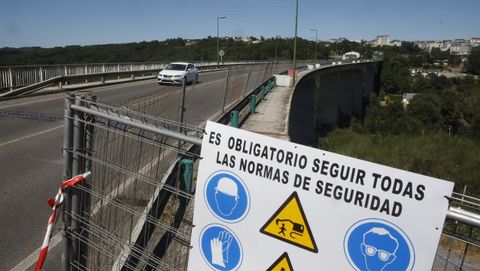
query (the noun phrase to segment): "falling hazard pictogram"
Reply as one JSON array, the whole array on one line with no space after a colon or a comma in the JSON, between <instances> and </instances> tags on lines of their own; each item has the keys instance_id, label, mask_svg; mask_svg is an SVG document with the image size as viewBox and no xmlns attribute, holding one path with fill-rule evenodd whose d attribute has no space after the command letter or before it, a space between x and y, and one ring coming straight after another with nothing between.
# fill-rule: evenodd
<instances>
[{"instance_id":1,"label":"falling hazard pictogram","mask_svg":"<svg viewBox=\"0 0 480 271\"><path fill-rule=\"evenodd\" d=\"M288 252L284 252L267 270L268 271L294 271L291 262L287 253Z\"/></svg>"},{"instance_id":2,"label":"falling hazard pictogram","mask_svg":"<svg viewBox=\"0 0 480 271\"><path fill-rule=\"evenodd\" d=\"M260 232L280 240L315 253L317 253L318 249L313 236L309 225L301 204L297 193L293 192L289 197L271 217L260 230Z\"/></svg>"}]
</instances>

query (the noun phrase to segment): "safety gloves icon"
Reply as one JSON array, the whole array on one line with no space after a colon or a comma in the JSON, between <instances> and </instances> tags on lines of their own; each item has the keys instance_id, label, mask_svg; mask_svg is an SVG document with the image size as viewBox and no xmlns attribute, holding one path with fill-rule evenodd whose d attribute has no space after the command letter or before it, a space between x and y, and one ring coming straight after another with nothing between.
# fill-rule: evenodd
<instances>
[{"instance_id":1,"label":"safety gloves icon","mask_svg":"<svg viewBox=\"0 0 480 271\"><path fill-rule=\"evenodd\" d=\"M218 237L214 238L210 241L211 252L212 258L212 264L219 265L217 266L225 267L228 262L228 253L233 237L231 234L225 231L221 231L220 233L219 231Z\"/></svg>"}]
</instances>

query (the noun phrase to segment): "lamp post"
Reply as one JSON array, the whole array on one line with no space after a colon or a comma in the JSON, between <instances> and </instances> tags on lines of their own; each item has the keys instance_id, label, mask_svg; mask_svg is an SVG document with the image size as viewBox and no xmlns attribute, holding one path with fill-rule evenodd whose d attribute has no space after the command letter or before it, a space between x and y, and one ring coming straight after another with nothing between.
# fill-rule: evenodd
<instances>
[{"instance_id":1,"label":"lamp post","mask_svg":"<svg viewBox=\"0 0 480 271\"><path fill-rule=\"evenodd\" d=\"M275 53L274 62L276 65L277 61L277 54L278 44L278 40L281 36L280 35L276 35L275 38Z\"/></svg>"},{"instance_id":2,"label":"lamp post","mask_svg":"<svg viewBox=\"0 0 480 271\"><path fill-rule=\"evenodd\" d=\"M225 16L219 16L221 17L217 17L217 51L216 55L217 59L217 67L219 64L219 21L220 19L224 19L227 17Z\"/></svg>"},{"instance_id":3,"label":"lamp post","mask_svg":"<svg viewBox=\"0 0 480 271\"><path fill-rule=\"evenodd\" d=\"M293 61L293 71L292 80L293 86L295 86L296 68L296 58L297 40L297 34L298 16L298 0L296 0L296 7L295 26L295 31L294 42Z\"/></svg>"},{"instance_id":4,"label":"lamp post","mask_svg":"<svg viewBox=\"0 0 480 271\"><path fill-rule=\"evenodd\" d=\"M315 64L317 56L317 39L318 29L310 29L310 31L314 31L315 33L315 42L314 57L314 64Z\"/></svg>"}]
</instances>

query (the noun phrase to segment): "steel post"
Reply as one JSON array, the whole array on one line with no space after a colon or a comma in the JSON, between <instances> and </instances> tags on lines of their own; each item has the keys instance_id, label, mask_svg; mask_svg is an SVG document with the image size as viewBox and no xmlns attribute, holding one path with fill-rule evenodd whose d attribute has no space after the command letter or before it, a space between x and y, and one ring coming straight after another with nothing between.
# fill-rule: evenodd
<instances>
[{"instance_id":1,"label":"steel post","mask_svg":"<svg viewBox=\"0 0 480 271\"><path fill-rule=\"evenodd\" d=\"M256 95L251 95L250 98L250 110L251 114L254 114L255 113L256 101Z\"/></svg>"},{"instance_id":2,"label":"steel post","mask_svg":"<svg viewBox=\"0 0 480 271\"><path fill-rule=\"evenodd\" d=\"M93 116L85 114L84 116L85 122L84 128L85 132L85 141L84 154L91 158L93 149L93 138L94 128L93 124L95 120ZM81 242L79 245L80 257L76 260L78 260L81 266L87 266L88 262L87 261L88 250L89 246L85 242ZM89 210L91 202L91 194L85 193L82 190L80 200L80 214L83 214L84 210ZM89 228L89 221L85 220L82 225L83 229L79 234L81 234L83 240L88 240L88 230L84 230ZM97 101L97 97L91 94L87 94L85 106L90 107L91 103L95 103ZM87 158L84 162L84 172L91 172L93 167L91 159ZM91 182L84 182L83 185L88 188L91 188ZM90 179L91 177L87 178Z\"/></svg>"},{"instance_id":3,"label":"steel post","mask_svg":"<svg viewBox=\"0 0 480 271\"><path fill-rule=\"evenodd\" d=\"M11 68L9 68L8 71L8 75L10 86L10 90L13 90L13 77Z\"/></svg>"},{"instance_id":4,"label":"steel post","mask_svg":"<svg viewBox=\"0 0 480 271\"><path fill-rule=\"evenodd\" d=\"M246 93L249 81L253 67L250 67L250 69L248 73L246 82L245 83L243 92L242 97L243 98L244 98Z\"/></svg>"},{"instance_id":5,"label":"steel post","mask_svg":"<svg viewBox=\"0 0 480 271\"><path fill-rule=\"evenodd\" d=\"M184 118L185 106L186 86L186 82L187 84L186 78L183 78L182 81L182 94L180 103L179 108L180 108L179 121L180 124L178 130L179 133L182 134L184 133ZM182 145L182 140L178 140L178 148L181 149Z\"/></svg>"},{"instance_id":6,"label":"steel post","mask_svg":"<svg viewBox=\"0 0 480 271\"><path fill-rule=\"evenodd\" d=\"M238 120L239 112L237 111L232 111L231 114L231 126L235 128L238 128L239 124Z\"/></svg>"},{"instance_id":7,"label":"steel post","mask_svg":"<svg viewBox=\"0 0 480 271\"><path fill-rule=\"evenodd\" d=\"M230 69L227 69L226 77L225 79L224 96L223 94L222 109L221 111L222 115L223 115L225 111L225 107L226 99L228 88L229 75Z\"/></svg>"},{"instance_id":8,"label":"steel post","mask_svg":"<svg viewBox=\"0 0 480 271\"><path fill-rule=\"evenodd\" d=\"M193 170L193 160L189 159L183 159L181 162L181 163L183 167L183 172L181 176L182 181L184 185L185 189L184 191L188 193L191 193L191 189Z\"/></svg>"},{"instance_id":9,"label":"steel post","mask_svg":"<svg viewBox=\"0 0 480 271\"><path fill-rule=\"evenodd\" d=\"M71 108L82 112L117 122L123 124L141 129L179 140L181 140L195 145L202 146L202 141L201 139L176 132L163 128L145 124L142 120L139 120L131 118L126 118L119 116L107 111L100 110L92 105L92 108L88 108L81 106L72 105Z\"/></svg>"},{"instance_id":10,"label":"steel post","mask_svg":"<svg viewBox=\"0 0 480 271\"><path fill-rule=\"evenodd\" d=\"M185 103L186 89L187 81L186 83L186 78L183 78L182 81L182 94L180 108L180 119L179 121L183 126L184 122L184 113L186 109L185 108ZM182 126L180 126L179 132L182 133L183 133Z\"/></svg>"},{"instance_id":11,"label":"steel post","mask_svg":"<svg viewBox=\"0 0 480 271\"><path fill-rule=\"evenodd\" d=\"M298 0L296 0L296 7L295 26L294 45L293 55L292 80L293 87L295 86L296 80L296 68L297 64L296 62L297 44L297 37L298 19Z\"/></svg>"},{"instance_id":12,"label":"steel post","mask_svg":"<svg viewBox=\"0 0 480 271\"><path fill-rule=\"evenodd\" d=\"M73 145L73 111L70 107L75 97L72 93L68 93L65 95L64 112L64 126L63 159L64 163L63 176L64 181L72 177L72 152L71 152ZM67 194L64 199L64 206L62 214L63 224L61 229L62 237L62 243L61 270L64 271L70 270L70 257L71 241L70 237L67 232L67 231L70 226L70 219L66 213L70 208L71 204L70 194Z\"/></svg>"},{"instance_id":13,"label":"steel post","mask_svg":"<svg viewBox=\"0 0 480 271\"><path fill-rule=\"evenodd\" d=\"M261 70L261 66L259 66L259 69L256 77L255 82L253 89L256 89L258 85L258 79L260 76Z\"/></svg>"},{"instance_id":14,"label":"steel post","mask_svg":"<svg viewBox=\"0 0 480 271\"><path fill-rule=\"evenodd\" d=\"M73 154L72 175L75 176L84 173L85 169L85 160L82 155L85 151L85 134L84 113L80 111L74 111L73 130ZM80 232L80 224L79 220L81 216L81 191L74 187L69 190L72 196L71 205L71 229L72 235L78 235ZM71 261L79 261L81 260L79 238L72 238L72 254ZM80 106L85 106L86 95L82 94L75 97L75 105Z\"/></svg>"},{"instance_id":15,"label":"steel post","mask_svg":"<svg viewBox=\"0 0 480 271\"><path fill-rule=\"evenodd\" d=\"M265 87L266 86L262 85L260 91L260 100L264 100L265 98Z\"/></svg>"}]
</instances>

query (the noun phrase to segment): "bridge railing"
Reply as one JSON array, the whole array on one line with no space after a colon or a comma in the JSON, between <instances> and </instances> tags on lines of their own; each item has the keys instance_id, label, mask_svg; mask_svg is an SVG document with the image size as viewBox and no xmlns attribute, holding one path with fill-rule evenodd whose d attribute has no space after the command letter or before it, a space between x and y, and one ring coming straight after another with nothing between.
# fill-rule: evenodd
<instances>
[{"instance_id":1,"label":"bridge railing","mask_svg":"<svg viewBox=\"0 0 480 271\"><path fill-rule=\"evenodd\" d=\"M158 72L163 69L164 64L153 64L140 63L136 64L112 64L84 65L80 66L76 65L69 65L67 69L62 73L63 68L68 66L52 66L48 75L46 73L45 67L41 66L29 67L11 67L4 69L2 74L2 69L0 66L0 79L4 77L8 78L12 77L12 71L19 71L14 75L15 80L9 82L21 82L17 85L29 84L18 88L7 88L2 92L0 87L0 98L5 97L15 97L33 93L50 86L58 86L56 90L62 90L64 84L69 84L78 87L78 84L85 83L90 80L99 82L96 84L105 84L107 80L118 83L136 79L137 75L144 79L154 78ZM261 65L268 62L261 62L245 61L243 62L229 62L223 63L219 66L208 62L197 63L198 70L205 72L208 71L228 68L241 67L248 65ZM120 81L116 81L121 78L125 78ZM37 69L40 74L37 74ZM30 83L35 81L37 83Z\"/></svg>"},{"instance_id":2,"label":"bridge railing","mask_svg":"<svg viewBox=\"0 0 480 271\"><path fill-rule=\"evenodd\" d=\"M91 63L89 64L74 64L56 65L0 66L0 91L6 89L10 90L42 82L55 77L74 75L82 75L106 73L111 73L135 71L147 71L163 69L167 63ZM199 66L209 66L216 65L216 62L205 61L194 63ZM223 65L231 65L241 63L255 63L255 61L249 61L235 62L224 62Z\"/></svg>"}]
</instances>

